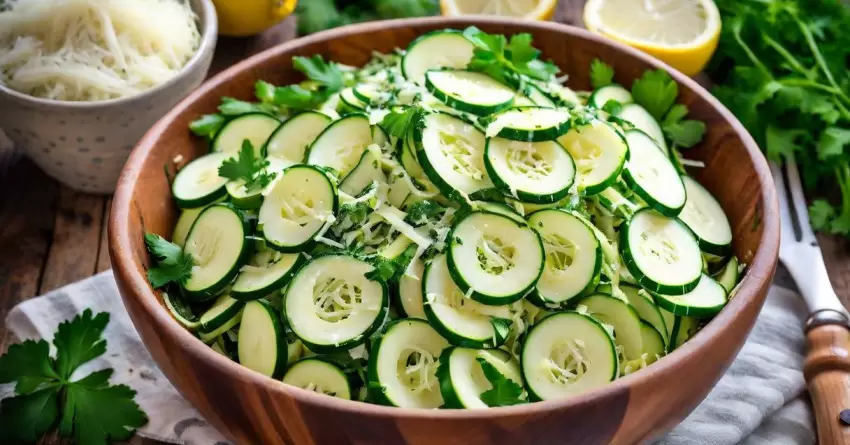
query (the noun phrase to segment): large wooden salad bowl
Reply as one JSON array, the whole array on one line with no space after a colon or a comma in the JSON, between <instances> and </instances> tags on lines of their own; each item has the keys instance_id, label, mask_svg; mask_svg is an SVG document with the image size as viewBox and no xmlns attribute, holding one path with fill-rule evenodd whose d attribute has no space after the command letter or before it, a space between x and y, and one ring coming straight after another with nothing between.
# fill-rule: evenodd
<instances>
[{"instance_id":1,"label":"large wooden salad bowl","mask_svg":"<svg viewBox=\"0 0 850 445\"><path fill-rule=\"evenodd\" d=\"M693 117L709 125L705 141L686 155L706 163L695 175L719 200L733 225L735 254L749 266L738 293L722 312L691 340L649 368L617 380L598 390L568 399L486 410L417 410L385 407L321 396L260 375L217 354L173 320L145 278L145 268L150 261L142 239L146 231L169 236L178 215L163 168L179 155L189 160L207 151L206 143L191 135L187 128L190 121L215 109L222 96L251 99L255 81L261 78L280 85L298 81L300 74L291 67L291 56L320 54L346 64L359 65L367 61L373 50L385 52L405 46L418 35L434 29L477 26L490 33L532 32L535 44L570 76L568 85L576 89L589 89L588 64L596 57L614 66L617 81L627 86L647 69L670 68L634 50L567 25L484 18L430 18L369 23L325 32L277 46L224 71L195 91L152 127L129 158L116 190L109 225L109 246L116 279L126 307L148 350L175 387L218 429L239 443L329 444L632 444L655 438L684 419L709 392L741 348L764 301L777 261L779 225L775 190L765 159L740 123L723 106L693 80L677 72L670 72L680 86L680 101L688 106Z\"/></svg>"}]
</instances>

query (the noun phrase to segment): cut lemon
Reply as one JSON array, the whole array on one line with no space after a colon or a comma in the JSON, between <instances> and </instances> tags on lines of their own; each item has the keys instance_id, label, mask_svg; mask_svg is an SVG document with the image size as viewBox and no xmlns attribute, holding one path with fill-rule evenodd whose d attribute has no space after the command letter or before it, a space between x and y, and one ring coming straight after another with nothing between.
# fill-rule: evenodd
<instances>
[{"instance_id":1,"label":"cut lemon","mask_svg":"<svg viewBox=\"0 0 850 445\"><path fill-rule=\"evenodd\" d=\"M258 34L275 25L291 14L297 5L297 0L212 0L217 12L219 24L219 34L227 36L242 37Z\"/></svg>"},{"instance_id":2,"label":"cut lemon","mask_svg":"<svg viewBox=\"0 0 850 445\"><path fill-rule=\"evenodd\" d=\"M695 75L702 70L716 49L721 27L721 21L719 11L712 0L590 0L585 4L584 15L585 26L591 31L619 41L641 50L667 63L687 75Z\"/></svg>"},{"instance_id":3,"label":"cut lemon","mask_svg":"<svg viewBox=\"0 0 850 445\"><path fill-rule=\"evenodd\" d=\"M516 17L534 20L550 20L554 15L558 0L440 0L442 15L447 16L476 15L490 15Z\"/></svg>"}]
</instances>

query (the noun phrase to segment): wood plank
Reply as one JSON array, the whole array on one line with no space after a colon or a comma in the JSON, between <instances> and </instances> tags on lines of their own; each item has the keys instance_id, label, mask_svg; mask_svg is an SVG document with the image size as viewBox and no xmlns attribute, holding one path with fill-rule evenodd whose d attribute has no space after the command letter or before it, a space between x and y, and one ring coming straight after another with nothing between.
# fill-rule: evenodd
<instances>
[{"instance_id":1,"label":"wood plank","mask_svg":"<svg viewBox=\"0 0 850 445\"><path fill-rule=\"evenodd\" d=\"M105 197L85 194L62 188L59 194L59 204L55 216L54 231L50 251L39 291L40 295L70 283L89 277L95 272L98 256L98 248L101 238L101 230L103 222Z\"/></svg>"},{"instance_id":2,"label":"wood plank","mask_svg":"<svg viewBox=\"0 0 850 445\"><path fill-rule=\"evenodd\" d=\"M101 229L101 234L99 244L97 263L95 272L99 273L109 269L111 266L109 257L107 236L108 232L108 225L107 223L111 209L112 199L111 197L105 199L103 214Z\"/></svg>"},{"instance_id":3,"label":"wood plank","mask_svg":"<svg viewBox=\"0 0 850 445\"><path fill-rule=\"evenodd\" d=\"M27 158L18 152L0 148L0 353L5 352L7 345L14 340L6 330L1 328L8 311L18 303L38 294L40 278L50 245L54 222L53 216L57 201L58 187L56 182L47 176Z\"/></svg>"}]
</instances>

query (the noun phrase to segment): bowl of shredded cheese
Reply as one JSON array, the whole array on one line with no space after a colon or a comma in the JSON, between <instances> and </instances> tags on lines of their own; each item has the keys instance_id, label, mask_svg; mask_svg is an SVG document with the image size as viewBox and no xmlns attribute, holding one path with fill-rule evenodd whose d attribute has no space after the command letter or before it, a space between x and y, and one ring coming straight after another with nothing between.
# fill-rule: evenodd
<instances>
[{"instance_id":1,"label":"bowl of shredded cheese","mask_svg":"<svg viewBox=\"0 0 850 445\"><path fill-rule=\"evenodd\" d=\"M214 51L217 28L215 9L210 0L10 0L0 7L0 128L48 174L73 189L94 193L112 193L127 156L150 126L205 79Z\"/></svg>"}]
</instances>

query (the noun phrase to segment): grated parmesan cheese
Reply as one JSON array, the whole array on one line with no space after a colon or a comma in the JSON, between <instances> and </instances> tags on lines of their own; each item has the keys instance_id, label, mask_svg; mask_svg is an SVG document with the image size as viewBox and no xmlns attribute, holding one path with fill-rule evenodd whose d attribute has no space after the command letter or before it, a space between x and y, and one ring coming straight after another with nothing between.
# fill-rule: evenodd
<instances>
[{"instance_id":1,"label":"grated parmesan cheese","mask_svg":"<svg viewBox=\"0 0 850 445\"><path fill-rule=\"evenodd\" d=\"M135 95L168 81L180 71L199 47L201 37L196 21L197 17L187 2L175 0L13 0L6 3L10 9L0 14L0 83L25 94L50 99L70 101L99 101Z\"/></svg>"}]
</instances>

